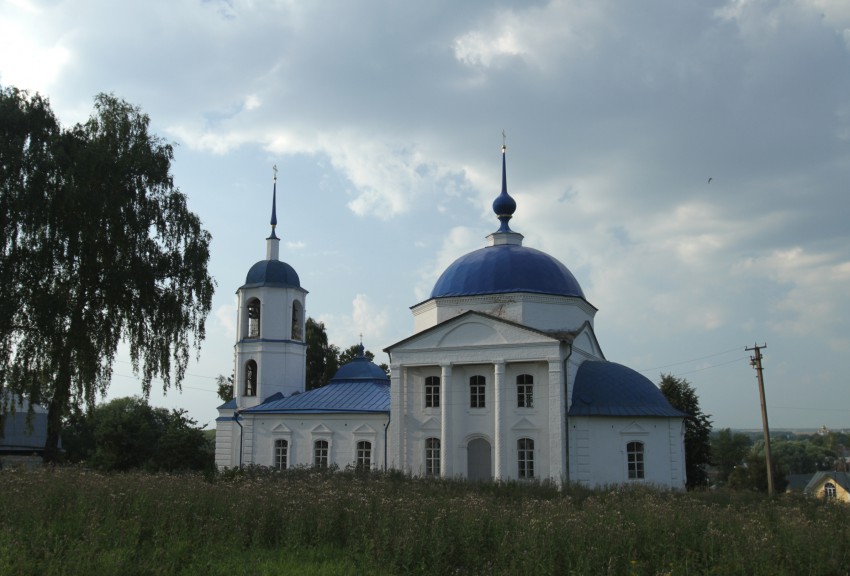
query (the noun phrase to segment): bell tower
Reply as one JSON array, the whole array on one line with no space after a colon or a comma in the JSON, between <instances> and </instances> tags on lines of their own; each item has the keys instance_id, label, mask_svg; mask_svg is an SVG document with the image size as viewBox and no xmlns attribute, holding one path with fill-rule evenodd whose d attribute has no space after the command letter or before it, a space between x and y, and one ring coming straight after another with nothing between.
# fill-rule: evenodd
<instances>
[{"instance_id":1,"label":"bell tower","mask_svg":"<svg viewBox=\"0 0 850 576\"><path fill-rule=\"evenodd\" d=\"M239 410L255 406L277 393L287 396L304 390L306 378L306 355L305 328L307 291L301 287L299 278L293 267L279 259L279 239L276 235L276 190L277 170L275 166L270 235L266 240L266 258L254 264L248 272L245 283L237 290L238 304L234 383L235 399Z\"/></svg>"}]
</instances>

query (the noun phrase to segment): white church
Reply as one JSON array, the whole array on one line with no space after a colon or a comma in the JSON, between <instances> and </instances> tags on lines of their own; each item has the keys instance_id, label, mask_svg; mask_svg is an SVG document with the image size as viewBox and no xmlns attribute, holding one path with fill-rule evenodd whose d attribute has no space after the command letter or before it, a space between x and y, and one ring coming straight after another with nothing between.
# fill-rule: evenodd
<instances>
[{"instance_id":1,"label":"white church","mask_svg":"<svg viewBox=\"0 0 850 576\"><path fill-rule=\"evenodd\" d=\"M555 258L522 244L523 236L508 227L517 205L507 191L504 146L502 150L502 189L492 206L501 226L487 237L487 246L458 258L439 277L428 299L413 306L413 335L387 347L391 377L362 355L341 368L326 386L305 392L306 370L305 320L307 295L294 268L279 259L274 194L266 257L252 266L239 290L233 400L218 407L215 461L220 468L252 464L272 467L325 466L395 469L417 476L455 477L487 481L539 479L596 486L637 482L681 490L685 487L684 414L673 408L650 380L628 367L605 360L594 330L595 307L589 303L573 274Z\"/></svg>"}]
</instances>

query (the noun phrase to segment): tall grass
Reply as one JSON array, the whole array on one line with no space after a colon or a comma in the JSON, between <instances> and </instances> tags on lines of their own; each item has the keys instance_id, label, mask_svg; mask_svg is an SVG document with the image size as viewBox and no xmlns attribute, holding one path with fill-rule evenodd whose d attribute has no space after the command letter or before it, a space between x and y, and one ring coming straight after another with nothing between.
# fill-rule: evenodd
<instances>
[{"instance_id":1,"label":"tall grass","mask_svg":"<svg viewBox=\"0 0 850 576\"><path fill-rule=\"evenodd\" d=\"M772 499L749 493L671 493L646 488L594 490L520 484L476 485L458 481L432 481L407 478L398 474L365 474L296 470L280 473L254 469L212 477L132 474L105 475L79 469L60 468L35 471L3 471L0 475L0 574L623 574L697 574L788 575L850 574L850 513L846 507L786 496Z\"/></svg>"}]
</instances>

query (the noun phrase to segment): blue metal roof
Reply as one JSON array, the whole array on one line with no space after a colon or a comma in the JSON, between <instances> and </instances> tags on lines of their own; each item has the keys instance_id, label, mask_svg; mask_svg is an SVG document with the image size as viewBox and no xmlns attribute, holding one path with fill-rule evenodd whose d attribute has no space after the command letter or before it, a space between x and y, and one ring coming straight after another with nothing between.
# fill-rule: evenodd
<instances>
[{"instance_id":1,"label":"blue metal roof","mask_svg":"<svg viewBox=\"0 0 850 576\"><path fill-rule=\"evenodd\" d=\"M388 413L390 408L389 379L382 381L352 381L333 382L325 386L281 399L269 401L242 412L247 414L256 413L303 413L307 414L330 413Z\"/></svg>"},{"instance_id":2,"label":"blue metal roof","mask_svg":"<svg viewBox=\"0 0 850 576\"><path fill-rule=\"evenodd\" d=\"M246 283L241 288L249 288L265 286L282 287L290 287L301 288L300 284L300 280L295 270L287 263L277 260L263 260L254 264L249 271L246 278Z\"/></svg>"},{"instance_id":3,"label":"blue metal roof","mask_svg":"<svg viewBox=\"0 0 850 576\"><path fill-rule=\"evenodd\" d=\"M217 407L218 410L235 409L237 408L236 399L234 398L230 400Z\"/></svg>"},{"instance_id":4,"label":"blue metal roof","mask_svg":"<svg viewBox=\"0 0 850 576\"><path fill-rule=\"evenodd\" d=\"M575 379L569 416L643 416L684 417L688 415L672 407L663 394L649 379L632 369L613 362L588 360L580 365Z\"/></svg>"},{"instance_id":5,"label":"blue metal roof","mask_svg":"<svg viewBox=\"0 0 850 576\"><path fill-rule=\"evenodd\" d=\"M445 270L436 283L431 294L431 298L519 292L526 292L565 296L585 297L579 284L571 272L556 259L539 250L514 244L500 244L479 249L460 257Z\"/></svg>"},{"instance_id":6,"label":"blue metal roof","mask_svg":"<svg viewBox=\"0 0 850 576\"><path fill-rule=\"evenodd\" d=\"M389 378L384 370L364 356L364 350L361 343L359 350L359 356L341 366L329 382L354 381L370 380L379 381L385 381L389 384Z\"/></svg>"}]
</instances>

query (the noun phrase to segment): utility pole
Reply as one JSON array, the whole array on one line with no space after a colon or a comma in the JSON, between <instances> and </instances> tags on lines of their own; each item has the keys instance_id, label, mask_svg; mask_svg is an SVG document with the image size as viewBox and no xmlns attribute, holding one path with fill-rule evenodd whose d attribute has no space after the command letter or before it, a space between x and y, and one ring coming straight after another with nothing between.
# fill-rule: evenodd
<instances>
[{"instance_id":1,"label":"utility pole","mask_svg":"<svg viewBox=\"0 0 850 576\"><path fill-rule=\"evenodd\" d=\"M763 427L767 474L768 492L769 496L773 496L774 492L773 472L771 460L771 453L770 438L763 377L762 359L761 350L766 348L766 343L760 347L756 344L751 348L745 348L745 351L754 351L754 355L750 358L752 366L756 369L759 389Z\"/></svg>"}]
</instances>

